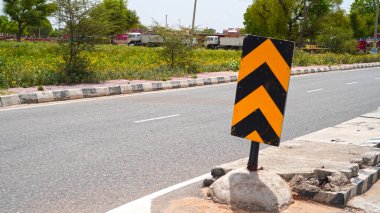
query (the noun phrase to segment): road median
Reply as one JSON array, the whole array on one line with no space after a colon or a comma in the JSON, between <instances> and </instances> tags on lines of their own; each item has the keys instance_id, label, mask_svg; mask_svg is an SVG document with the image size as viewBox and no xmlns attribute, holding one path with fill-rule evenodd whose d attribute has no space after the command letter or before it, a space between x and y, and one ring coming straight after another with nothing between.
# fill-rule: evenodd
<instances>
[{"instance_id":1,"label":"road median","mask_svg":"<svg viewBox=\"0 0 380 213\"><path fill-rule=\"evenodd\" d=\"M352 204L348 208L347 203L355 197L366 193L380 178L380 139L380 108L375 111L326 129L284 142L280 147L271 147L261 150L259 158L259 166L264 168L259 172L273 173L271 177L278 175L287 183L286 187L278 181L272 181L267 177L260 178L262 186L258 187L263 193L252 194L257 188L253 190L242 190L242 187L250 185L250 179L254 179L253 175L245 169L248 159L246 158L214 167L211 171L210 178L202 183L206 185L197 196L186 196L186 192L191 189L182 189L185 193L175 192L181 196L173 196L169 199L164 198L157 198L152 207L152 212L163 212L170 213L182 208L186 205L186 209L193 211L205 211L212 210L216 212L251 212L259 202L249 203L244 197L254 201L272 198L276 210L271 209L271 212L309 212L316 208L320 212L365 212L369 209ZM280 200L275 199L278 194L282 194L288 189L292 190L293 203L284 206L288 201L276 203ZM330 131L331 128L346 129L346 135L338 131ZM241 209L239 204L250 204ZM319 137L323 132L324 138ZM260 209L265 212L269 209ZM375 208L380 208L378 203ZM272 186L283 186L278 188ZM354 134L355 137L349 140ZM380 192L371 192L371 194ZM190 211L184 210L185 213ZM240 196L244 194L248 196Z\"/></svg>"},{"instance_id":2,"label":"road median","mask_svg":"<svg viewBox=\"0 0 380 213\"><path fill-rule=\"evenodd\" d=\"M164 90L213 85L233 82L237 82L237 73L230 73L222 72L221 76L212 75L212 77L207 76L194 79L189 78L167 81L161 81L157 82L155 81L143 83L132 83L116 85L98 86L95 84L89 87L85 87L77 88L74 86L60 90L33 92L6 95L0 96L0 107L5 107L23 104L34 104L58 101L62 101L86 98L92 98L105 96L129 94L134 93L148 92ZM354 69L380 67L380 62L374 63L356 64L346 65L324 66L294 67L291 71L291 75L298 75L314 73L349 70Z\"/></svg>"}]
</instances>

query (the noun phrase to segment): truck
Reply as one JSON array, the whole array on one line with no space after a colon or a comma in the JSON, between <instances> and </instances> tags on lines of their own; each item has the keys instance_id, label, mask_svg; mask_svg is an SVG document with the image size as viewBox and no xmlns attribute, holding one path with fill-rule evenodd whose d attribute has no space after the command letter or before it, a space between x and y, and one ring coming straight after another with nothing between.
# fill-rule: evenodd
<instances>
[{"instance_id":1,"label":"truck","mask_svg":"<svg viewBox=\"0 0 380 213\"><path fill-rule=\"evenodd\" d=\"M142 34L141 37L141 45L148 46L159 46L162 42L163 44L163 39L159 35L153 34Z\"/></svg>"},{"instance_id":2,"label":"truck","mask_svg":"<svg viewBox=\"0 0 380 213\"><path fill-rule=\"evenodd\" d=\"M205 40L204 47L208 49L220 49L218 48L227 49L241 49L243 45L244 37L244 36L235 37L231 37L213 36L207 36Z\"/></svg>"},{"instance_id":3,"label":"truck","mask_svg":"<svg viewBox=\"0 0 380 213\"><path fill-rule=\"evenodd\" d=\"M128 33L128 39L127 44L131 46L159 46L162 42L163 44L163 40L159 35L155 34L143 34L139 32L130 32L132 33Z\"/></svg>"},{"instance_id":4,"label":"truck","mask_svg":"<svg viewBox=\"0 0 380 213\"><path fill-rule=\"evenodd\" d=\"M370 53L373 46L373 38L370 38L366 39L361 39L357 41L358 43L357 42L357 47L356 47L358 52L361 53ZM377 45L376 45L379 50L380 48L380 39L377 40Z\"/></svg>"},{"instance_id":5,"label":"truck","mask_svg":"<svg viewBox=\"0 0 380 213\"><path fill-rule=\"evenodd\" d=\"M162 37L156 34L144 34L137 32L131 32L133 33L128 33L128 39L127 44L133 46L148 46L152 47L156 46L160 46L164 41ZM184 41L183 40L183 44L188 45L190 44L189 39ZM197 43L197 39L195 38L193 38L193 45L196 45Z\"/></svg>"}]
</instances>

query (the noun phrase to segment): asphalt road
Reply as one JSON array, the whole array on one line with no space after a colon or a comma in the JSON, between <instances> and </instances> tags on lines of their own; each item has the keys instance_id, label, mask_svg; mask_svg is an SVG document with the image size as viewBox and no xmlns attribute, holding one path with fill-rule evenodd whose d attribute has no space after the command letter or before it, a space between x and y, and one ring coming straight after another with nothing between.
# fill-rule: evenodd
<instances>
[{"instance_id":1,"label":"asphalt road","mask_svg":"<svg viewBox=\"0 0 380 213\"><path fill-rule=\"evenodd\" d=\"M248 156L250 142L230 136L230 128L236 83L213 86L115 97L61 103L0 111L0 212L104 212L158 190L209 172L212 166L232 161ZM283 141L340 123L373 110L380 106L380 68L340 72L334 72L296 76L291 78L283 135Z\"/></svg>"}]
</instances>

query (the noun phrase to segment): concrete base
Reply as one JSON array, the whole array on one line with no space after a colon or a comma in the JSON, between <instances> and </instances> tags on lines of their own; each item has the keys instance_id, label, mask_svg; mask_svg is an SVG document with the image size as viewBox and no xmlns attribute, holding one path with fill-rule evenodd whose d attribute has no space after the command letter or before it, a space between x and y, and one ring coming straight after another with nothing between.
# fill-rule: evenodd
<instances>
[{"instance_id":1,"label":"concrete base","mask_svg":"<svg viewBox=\"0 0 380 213\"><path fill-rule=\"evenodd\" d=\"M321 142L341 144L352 144L364 146L377 146L377 144L369 144L365 142L380 135L380 119L377 119L365 117L359 117L341 124L312 133L295 139L295 140L306 141ZM376 112L368 115L369 116L376 116Z\"/></svg>"},{"instance_id":2,"label":"concrete base","mask_svg":"<svg viewBox=\"0 0 380 213\"><path fill-rule=\"evenodd\" d=\"M281 208L287 207L292 201L292 193L287 183L278 175L274 173L266 171L251 172L246 169L238 169L230 172L219 179L210 186L208 194L210 195L215 202L226 204L230 205L233 209L238 209L258 211L262 211L279 212Z\"/></svg>"},{"instance_id":3,"label":"concrete base","mask_svg":"<svg viewBox=\"0 0 380 213\"><path fill-rule=\"evenodd\" d=\"M263 166L265 171L269 171L277 174L289 182L295 175L301 175L306 178L313 177L327 172L328 173L340 172L346 175L347 178L351 180L352 186L346 190L338 192L327 191L319 190L311 193L307 193L307 197L315 201L343 207L353 196L359 195L368 190L373 183L378 180L380 170L374 168L380 161L380 149L369 147L360 146L348 144L340 144L319 142L301 141L286 141L279 147L272 147L262 150L259 157L259 166ZM237 161L215 167L213 170L218 170L218 173L226 173L235 171L234 169L238 167L246 167L248 159L246 158Z\"/></svg>"},{"instance_id":4,"label":"concrete base","mask_svg":"<svg viewBox=\"0 0 380 213\"><path fill-rule=\"evenodd\" d=\"M286 180L289 181L294 175L299 174L307 177L314 174L316 169L322 169L346 173L349 178L357 176L359 168L371 167L374 166L380 162L380 150L375 148L359 146L348 144L342 144L302 141L286 141L279 147L271 147L260 151L259 166L263 166L266 171L270 171L278 174ZM212 170L222 170L227 173L234 169L247 166L248 158L246 158L223 165L217 166ZM273 163L275 158L275 163Z\"/></svg>"}]
</instances>

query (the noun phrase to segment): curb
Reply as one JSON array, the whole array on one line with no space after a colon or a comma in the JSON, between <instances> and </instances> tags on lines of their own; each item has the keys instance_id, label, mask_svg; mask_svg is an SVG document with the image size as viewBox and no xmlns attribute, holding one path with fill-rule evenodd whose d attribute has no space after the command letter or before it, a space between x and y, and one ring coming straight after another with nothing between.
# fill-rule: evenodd
<instances>
[{"instance_id":1,"label":"curb","mask_svg":"<svg viewBox=\"0 0 380 213\"><path fill-rule=\"evenodd\" d=\"M369 190L380 178L380 154L374 157L372 164L377 165L370 167L358 170L358 176L351 179L352 187L344 191L336 192L323 191L317 192L309 192L301 195L317 202L339 207L345 207L348 201L354 197L363 194ZM222 176L233 170L229 168L216 167L211 170L212 179L208 178L203 181L203 187L208 187L215 181ZM288 182L288 178L284 178L283 175L279 174L282 178ZM307 175L309 174L304 174L298 173L301 175Z\"/></svg>"},{"instance_id":2,"label":"curb","mask_svg":"<svg viewBox=\"0 0 380 213\"><path fill-rule=\"evenodd\" d=\"M60 101L106 96L127 94L134 93L156 91L162 90L183 88L217 84L233 82L237 81L237 73L235 75L216 77L182 80L134 84L130 84L115 86L71 89L56 91L49 91L10 95L0 96L0 107L4 107L23 104L33 104ZM364 68L380 67L380 62L374 63L359 64L347 65L342 65L330 66L322 68L308 68L291 70L291 75L298 75L323 72L347 70L353 69Z\"/></svg>"},{"instance_id":3,"label":"curb","mask_svg":"<svg viewBox=\"0 0 380 213\"><path fill-rule=\"evenodd\" d=\"M0 96L0 107L13 106L11 105L29 104L44 103L49 102L71 100L78 99L99 97L106 96L127 94L145 92L157 91L162 90L184 88L225 83L233 82L237 81L237 75L230 75L232 76L217 77L183 80L159 82L135 84L129 84L116 86L87 88L71 89L56 91L37 92L33 93L20 94Z\"/></svg>"},{"instance_id":4,"label":"curb","mask_svg":"<svg viewBox=\"0 0 380 213\"><path fill-rule=\"evenodd\" d=\"M351 182L354 185L345 191L337 192L330 192L322 191L315 193L309 193L307 197L314 201L334 206L341 207L345 207L348 201L354 197L363 194L369 190L372 186L374 184L380 179L380 167L374 167L370 168L359 170L359 176L351 180Z\"/></svg>"}]
</instances>

